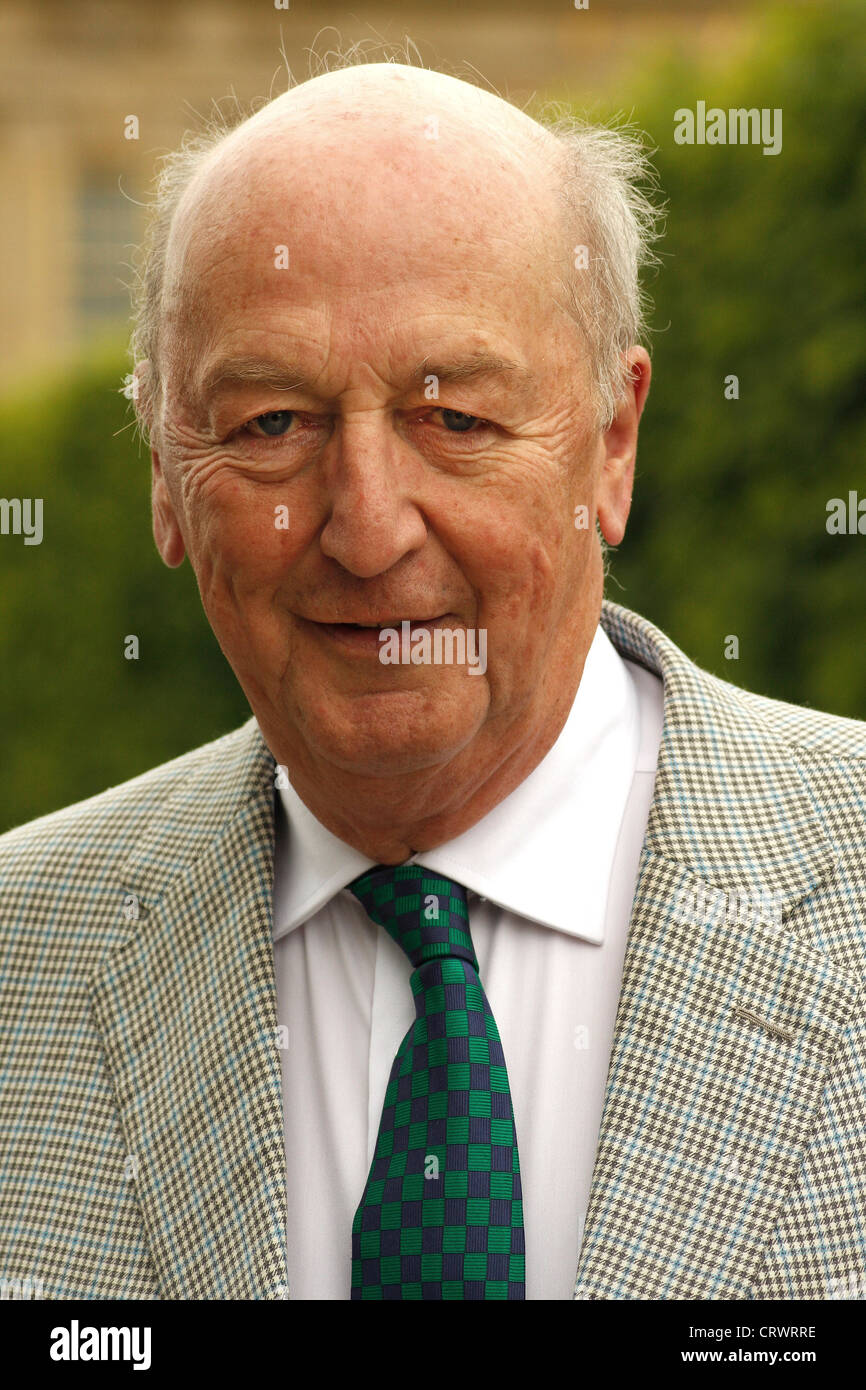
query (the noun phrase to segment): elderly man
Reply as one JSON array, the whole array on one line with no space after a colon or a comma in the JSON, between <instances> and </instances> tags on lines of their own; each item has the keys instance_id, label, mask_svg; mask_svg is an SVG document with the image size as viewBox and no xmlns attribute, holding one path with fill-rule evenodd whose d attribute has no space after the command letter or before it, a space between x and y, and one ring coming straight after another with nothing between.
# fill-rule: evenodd
<instances>
[{"instance_id":1,"label":"elderly man","mask_svg":"<svg viewBox=\"0 0 866 1390\"><path fill-rule=\"evenodd\" d=\"M864 1118L864 725L746 694L698 669L650 623L603 600L604 544L622 540L630 505L638 425L650 381L637 280L653 231L636 145L609 130L546 128L491 94L438 73L380 63L341 68L294 87L239 126L186 148L165 170L145 272L132 394L152 448L154 533L165 563L192 562L207 617L255 715L243 728L125 785L3 837L3 1059L0 1273L40 1279L47 1297L393 1299L826 1299L866 1265Z\"/></svg>"}]
</instances>

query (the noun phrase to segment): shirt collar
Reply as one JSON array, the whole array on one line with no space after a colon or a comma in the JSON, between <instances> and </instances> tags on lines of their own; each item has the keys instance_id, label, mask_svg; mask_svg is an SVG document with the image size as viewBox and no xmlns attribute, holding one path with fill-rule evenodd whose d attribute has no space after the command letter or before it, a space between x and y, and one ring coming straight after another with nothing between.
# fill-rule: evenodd
<instances>
[{"instance_id":1,"label":"shirt collar","mask_svg":"<svg viewBox=\"0 0 866 1390\"><path fill-rule=\"evenodd\" d=\"M410 860L448 877L523 918L598 944L602 942L609 879L621 824L638 757L640 720L637 694L625 664L599 624L588 653L578 691L562 731L540 764L501 802L467 831L434 849L418 853ZM274 941L306 921L374 862L332 834L314 817L291 786L279 790L285 817L278 817L274 885Z\"/></svg>"}]
</instances>

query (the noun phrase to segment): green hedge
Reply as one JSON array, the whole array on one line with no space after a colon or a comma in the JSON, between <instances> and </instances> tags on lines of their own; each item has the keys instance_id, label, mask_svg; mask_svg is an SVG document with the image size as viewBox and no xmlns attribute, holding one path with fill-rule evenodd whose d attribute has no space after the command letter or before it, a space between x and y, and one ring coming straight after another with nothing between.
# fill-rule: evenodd
<instances>
[{"instance_id":1,"label":"green hedge","mask_svg":"<svg viewBox=\"0 0 866 1390\"><path fill-rule=\"evenodd\" d=\"M43 544L26 547L21 536L0 536L0 647L4 676L0 689L3 828L111 786L220 733L249 717L249 708L206 622L190 565L169 572L154 547L149 520L150 457L130 425L129 406L117 390L126 369L122 347L83 368L71 379L0 407L3 458L0 467L0 496L44 497ZM124 639L132 633L140 638L139 660L124 658Z\"/></svg>"},{"instance_id":2,"label":"green hedge","mask_svg":"<svg viewBox=\"0 0 866 1390\"><path fill-rule=\"evenodd\" d=\"M806 13L785 7L768 26L751 61L715 71L670 63L649 79L633 116L659 146L654 160L668 204L664 267L649 283L654 298L653 381L642 424L633 510L625 540L612 558L608 595L659 623L698 663L739 684L779 698L866 719L866 536L827 534L827 500L866 488L866 12L859 3ZM759 146L676 145L673 112L700 101L709 106L783 109L783 147L778 156L764 156ZM723 379L732 372L739 377L739 400L725 400ZM740 636L739 661L724 659L726 635Z\"/></svg>"}]
</instances>

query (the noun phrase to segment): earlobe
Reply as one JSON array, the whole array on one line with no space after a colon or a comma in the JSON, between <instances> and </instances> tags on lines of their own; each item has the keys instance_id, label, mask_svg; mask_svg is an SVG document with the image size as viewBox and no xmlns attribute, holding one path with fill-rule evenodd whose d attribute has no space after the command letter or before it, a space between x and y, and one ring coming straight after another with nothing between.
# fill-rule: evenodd
<instances>
[{"instance_id":1,"label":"earlobe","mask_svg":"<svg viewBox=\"0 0 866 1390\"><path fill-rule=\"evenodd\" d=\"M185 543L171 501L158 454L155 450L151 450L152 466L152 508L153 532L156 545L163 561L168 567L175 568L181 565L185 557Z\"/></svg>"},{"instance_id":2,"label":"earlobe","mask_svg":"<svg viewBox=\"0 0 866 1390\"><path fill-rule=\"evenodd\" d=\"M605 486L600 487L597 505L597 516L603 537L609 545L616 546L620 544L624 536L631 504L634 457L626 471L620 471L614 476L607 476Z\"/></svg>"}]
</instances>

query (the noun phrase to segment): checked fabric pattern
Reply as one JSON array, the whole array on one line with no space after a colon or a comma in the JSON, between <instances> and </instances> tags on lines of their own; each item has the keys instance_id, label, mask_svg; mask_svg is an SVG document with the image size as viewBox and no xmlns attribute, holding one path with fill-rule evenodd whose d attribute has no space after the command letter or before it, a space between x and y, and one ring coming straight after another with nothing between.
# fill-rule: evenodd
<instances>
[{"instance_id":1,"label":"checked fabric pattern","mask_svg":"<svg viewBox=\"0 0 866 1390\"><path fill-rule=\"evenodd\" d=\"M349 885L368 913L405 952L414 968L410 982L418 1016L397 1051L388 1083L373 1162L352 1229L352 1299L524 1300L525 1292L523 1211L517 1140L505 1061L496 1023L481 984L470 932L465 888L416 865L375 868Z\"/></svg>"}]
</instances>

